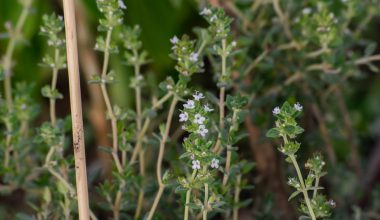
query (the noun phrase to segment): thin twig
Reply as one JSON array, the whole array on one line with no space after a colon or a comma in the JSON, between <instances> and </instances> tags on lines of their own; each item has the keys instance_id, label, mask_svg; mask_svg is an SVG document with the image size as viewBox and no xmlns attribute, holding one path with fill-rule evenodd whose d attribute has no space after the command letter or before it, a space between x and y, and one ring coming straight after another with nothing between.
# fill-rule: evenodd
<instances>
[{"instance_id":1,"label":"thin twig","mask_svg":"<svg viewBox=\"0 0 380 220\"><path fill-rule=\"evenodd\" d=\"M167 118L165 129L162 138L160 142L159 153L157 161L156 170L157 180L159 185L159 189L157 193L153 204L150 210L148 215L147 220L151 220L152 219L156 209L159 201L162 195L165 186L162 179L162 165L164 154L166 141L169 136L170 129L172 120L174 113L175 107L178 101L178 99L175 95L172 100Z\"/></svg>"},{"instance_id":2,"label":"thin twig","mask_svg":"<svg viewBox=\"0 0 380 220\"><path fill-rule=\"evenodd\" d=\"M237 175L237 176L235 188L234 197L234 201L233 216L233 220L238 220L238 213L239 209L238 204L239 206L240 193L241 189L240 187L242 175L241 174Z\"/></svg>"}]
</instances>

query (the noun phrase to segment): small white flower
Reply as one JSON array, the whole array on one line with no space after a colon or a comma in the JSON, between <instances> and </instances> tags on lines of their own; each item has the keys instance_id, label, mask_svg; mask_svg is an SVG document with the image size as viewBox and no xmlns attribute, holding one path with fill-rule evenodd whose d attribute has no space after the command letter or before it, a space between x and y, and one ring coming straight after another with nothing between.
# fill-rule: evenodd
<instances>
[{"instance_id":1,"label":"small white flower","mask_svg":"<svg viewBox=\"0 0 380 220\"><path fill-rule=\"evenodd\" d=\"M176 44L180 41L179 40L177 36L175 36L171 38L170 41L172 44Z\"/></svg>"},{"instance_id":2,"label":"small white flower","mask_svg":"<svg viewBox=\"0 0 380 220\"><path fill-rule=\"evenodd\" d=\"M194 109L195 105L195 104L193 100L188 100L186 104L182 105L185 107L183 108L190 109Z\"/></svg>"},{"instance_id":3,"label":"small white flower","mask_svg":"<svg viewBox=\"0 0 380 220\"><path fill-rule=\"evenodd\" d=\"M210 18L210 22L215 22L213 21L217 20L217 16L215 15L214 15Z\"/></svg>"},{"instance_id":4,"label":"small white flower","mask_svg":"<svg viewBox=\"0 0 380 220\"><path fill-rule=\"evenodd\" d=\"M123 1L122 0L118 0L118 4L121 9L127 9L127 8Z\"/></svg>"},{"instance_id":5,"label":"small white flower","mask_svg":"<svg viewBox=\"0 0 380 220\"><path fill-rule=\"evenodd\" d=\"M189 57L190 61L195 62L199 61L198 60L198 55L199 57L198 53L194 53L194 52L190 54L190 59Z\"/></svg>"},{"instance_id":6,"label":"small white flower","mask_svg":"<svg viewBox=\"0 0 380 220\"><path fill-rule=\"evenodd\" d=\"M307 8L309 7L305 8L302 10L302 12L305 16L306 15L310 14L312 10L310 9L312 8Z\"/></svg>"},{"instance_id":7,"label":"small white flower","mask_svg":"<svg viewBox=\"0 0 380 220\"><path fill-rule=\"evenodd\" d=\"M232 41L231 45L233 46L231 47L236 47L237 46L237 42L236 41Z\"/></svg>"},{"instance_id":8,"label":"small white flower","mask_svg":"<svg viewBox=\"0 0 380 220\"><path fill-rule=\"evenodd\" d=\"M195 159L195 155L193 154L192 153L190 157L193 161Z\"/></svg>"},{"instance_id":9,"label":"small white flower","mask_svg":"<svg viewBox=\"0 0 380 220\"><path fill-rule=\"evenodd\" d=\"M276 115L280 113L280 108L279 107L275 107L272 112L275 116Z\"/></svg>"},{"instance_id":10,"label":"small white flower","mask_svg":"<svg viewBox=\"0 0 380 220\"><path fill-rule=\"evenodd\" d=\"M192 163L192 169L195 170L199 170L201 168L200 165L200 161L198 160L193 160Z\"/></svg>"},{"instance_id":11,"label":"small white flower","mask_svg":"<svg viewBox=\"0 0 380 220\"><path fill-rule=\"evenodd\" d=\"M213 160L212 158L211 164L211 168L215 168L215 169L219 168L219 160L214 158Z\"/></svg>"},{"instance_id":12,"label":"small white flower","mask_svg":"<svg viewBox=\"0 0 380 220\"><path fill-rule=\"evenodd\" d=\"M294 108L298 111L302 111L303 107L302 105L301 105L297 102L298 103L294 104Z\"/></svg>"},{"instance_id":13,"label":"small white flower","mask_svg":"<svg viewBox=\"0 0 380 220\"><path fill-rule=\"evenodd\" d=\"M209 15L213 12L211 10L207 8L203 8L203 10L198 14L203 15Z\"/></svg>"},{"instance_id":14,"label":"small white flower","mask_svg":"<svg viewBox=\"0 0 380 220\"><path fill-rule=\"evenodd\" d=\"M180 119L179 120L180 122L184 122L188 120L188 113L186 112L184 112L179 115Z\"/></svg>"},{"instance_id":15,"label":"small white flower","mask_svg":"<svg viewBox=\"0 0 380 220\"><path fill-rule=\"evenodd\" d=\"M58 18L60 21L63 21L63 16L59 15Z\"/></svg>"},{"instance_id":16,"label":"small white flower","mask_svg":"<svg viewBox=\"0 0 380 220\"><path fill-rule=\"evenodd\" d=\"M196 101L200 101L199 100L204 98L205 96L201 93L196 91L196 92L193 96Z\"/></svg>"},{"instance_id":17,"label":"small white flower","mask_svg":"<svg viewBox=\"0 0 380 220\"><path fill-rule=\"evenodd\" d=\"M331 207L336 207L336 202L334 200L330 199L328 202Z\"/></svg>"},{"instance_id":18,"label":"small white flower","mask_svg":"<svg viewBox=\"0 0 380 220\"><path fill-rule=\"evenodd\" d=\"M207 104L205 105L204 106L204 110L207 112L211 112L215 109L211 109Z\"/></svg>"},{"instance_id":19,"label":"small white flower","mask_svg":"<svg viewBox=\"0 0 380 220\"><path fill-rule=\"evenodd\" d=\"M203 124L205 120L205 117L201 116L203 115L197 114L196 114L194 118L194 123L199 124Z\"/></svg>"},{"instance_id":20,"label":"small white flower","mask_svg":"<svg viewBox=\"0 0 380 220\"><path fill-rule=\"evenodd\" d=\"M204 136L208 133L208 129L206 129L205 125L200 125L198 128L198 129L197 133L201 135L202 137L206 137Z\"/></svg>"}]
</instances>

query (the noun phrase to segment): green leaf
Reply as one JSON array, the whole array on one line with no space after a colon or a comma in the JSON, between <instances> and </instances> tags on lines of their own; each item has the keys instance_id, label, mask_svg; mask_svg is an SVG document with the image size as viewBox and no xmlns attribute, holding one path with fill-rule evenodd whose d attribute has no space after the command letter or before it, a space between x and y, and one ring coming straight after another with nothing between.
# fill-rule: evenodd
<instances>
[{"instance_id":1,"label":"green leaf","mask_svg":"<svg viewBox=\"0 0 380 220\"><path fill-rule=\"evenodd\" d=\"M288 135L294 135L296 130L296 127L292 125L286 125L284 128L285 133Z\"/></svg>"},{"instance_id":2,"label":"green leaf","mask_svg":"<svg viewBox=\"0 0 380 220\"><path fill-rule=\"evenodd\" d=\"M296 191L294 192L289 196L288 201L289 201L295 197L302 192L300 191Z\"/></svg>"},{"instance_id":3,"label":"green leaf","mask_svg":"<svg viewBox=\"0 0 380 220\"><path fill-rule=\"evenodd\" d=\"M278 129L276 128L272 128L266 133L266 137L271 138L276 138L280 137L280 133Z\"/></svg>"},{"instance_id":4,"label":"green leaf","mask_svg":"<svg viewBox=\"0 0 380 220\"><path fill-rule=\"evenodd\" d=\"M287 102L285 102L281 108L281 113L285 113L291 115L294 110L292 106Z\"/></svg>"}]
</instances>

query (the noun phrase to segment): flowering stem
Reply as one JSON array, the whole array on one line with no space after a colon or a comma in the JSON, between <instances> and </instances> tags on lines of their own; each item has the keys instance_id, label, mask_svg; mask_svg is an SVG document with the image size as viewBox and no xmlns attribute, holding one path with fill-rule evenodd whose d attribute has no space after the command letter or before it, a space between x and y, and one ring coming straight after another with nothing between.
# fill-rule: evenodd
<instances>
[{"instance_id":1,"label":"flowering stem","mask_svg":"<svg viewBox=\"0 0 380 220\"><path fill-rule=\"evenodd\" d=\"M159 154L157 161L156 169L157 180L159 185L159 189L157 193L153 204L150 210L148 215L147 220L151 220L157 207L159 201L165 186L163 182L162 181L162 163L165 149L165 145L169 134L172 120L176 104L177 104L178 100L178 99L175 95L172 100L167 118L165 129L165 131L163 135L160 143Z\"/></svg>"},{"instance_id":2,"label":"flowering stem","mask_svg":"<svg viewBox=\"0 0 380 220\"><path fill-rule=\"evenodd\" d=\"M240 187L242 175L240 173L238 176L237 174L236 186L235 184L234 201L233 216L233 220L238 220L238 213L239 209L238 205L240 196L240 191L241 191Z\"/></svg>"},{"instance_id":3,"label":"flowering stem","mask_svg":"<svg viewBox=\"0 0 380 220\"><path fill-rule=\"evenodd\" d=\"M291 160L296 170L298 177L299 181L301 185L302 192L304 196L305 202L309 211L310 217L313 219L311 220L316 220L316 218L313 209L312 210L310 199L307 192L303 178L298 164L294 155L290 155L289 157ZM284 140L286 140L285 145L287 142L286 138L285 137Z\"/></svg>"},{"instance_id":4,"label":"flowering stem","mask_svg":"<svg viewBox=\"0 0 380 220\"><path fill-rule=\"evenodd\" d=\"M184 220L188 220L189 216L189 205L191 196L191 192L192 190L193 189L189 188L186 193L186 198L184 214ZM195 168L192 173L191 180L190 178L190 183L194 180L197 173L197 171Z\"/></svg>"}]
</instances>

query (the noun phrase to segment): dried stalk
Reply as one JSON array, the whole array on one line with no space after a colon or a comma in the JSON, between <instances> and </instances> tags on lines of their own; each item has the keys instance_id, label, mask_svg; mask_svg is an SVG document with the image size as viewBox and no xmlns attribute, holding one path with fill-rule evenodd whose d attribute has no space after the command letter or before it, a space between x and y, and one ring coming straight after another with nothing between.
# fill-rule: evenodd
<instances>
[{"instance_id":1,"label":"dried stalk","mask_svg":"<svg viewBox=\"0 0 380 220\"><path fill-rule=\"evenodd\" d=\"M87 181L86 162L85 149L83 125L81 96L79 70L78 59L77 42L74 0L63 0L65 23L66 39L67 59L69 78L69 84L70 98L72 121L73 141L75 164L78 205L79 220L89 220L89 209L88 192Z\"/></svg>"}]
</instances>

